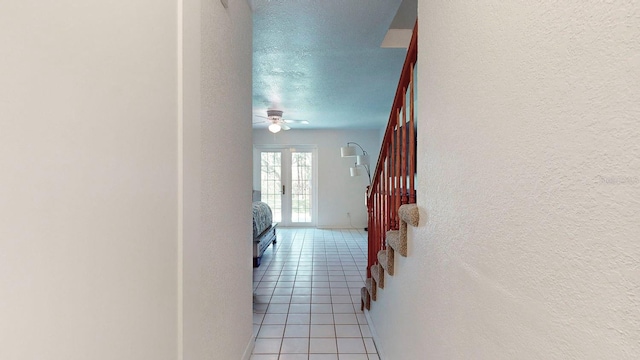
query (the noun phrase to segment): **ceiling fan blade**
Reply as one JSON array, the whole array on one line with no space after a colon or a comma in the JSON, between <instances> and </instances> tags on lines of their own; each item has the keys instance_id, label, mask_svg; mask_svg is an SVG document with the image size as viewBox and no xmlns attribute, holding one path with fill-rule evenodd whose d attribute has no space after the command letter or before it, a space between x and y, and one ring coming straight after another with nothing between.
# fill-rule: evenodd
<instances>
[{"instance_id":1,"label":"ceiling fan blade","mask_svg":"<svg viewBox=\"0 0 640 360\"><path fill-rule=\"evenodd\" d=\"M253 114L254 117L264 118L265 119L269 119L268 117L261 115Z\"/></svg>"},{"instance_id":2,"label":"ceiling fan blade","mask_svg":"<svg viewBox=\"0 0 640 360\"><path fill-rule=\"evenodd\" d=\"M285 124L280 124L281 128L286 131L286 130L290 130L291 128Z\"/></svg>"},{"instance_id":3,"label":"ceiling fan blade","mask_svg":"<svg viewBox=\"0 0 640 360\"><path fill-rule=\"evenodd\" d=\"M283 120L285 123L296 124L302 124L306 125L309 124L309 121L305 120L297 120L285 119Z\"/></svg>"}]
</instances>

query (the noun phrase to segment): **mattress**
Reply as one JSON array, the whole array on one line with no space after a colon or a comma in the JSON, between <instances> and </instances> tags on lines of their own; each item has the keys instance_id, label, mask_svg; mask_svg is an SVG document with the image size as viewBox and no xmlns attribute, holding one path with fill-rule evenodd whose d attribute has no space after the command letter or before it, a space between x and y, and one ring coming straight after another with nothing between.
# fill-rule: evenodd
<instances>
[{"instance_id":1,"label":"mattress","mask_svg":"<svg viewBox=\"0 0 640 360\"><path fill-rule=\"evenodd\" d=\"M253 237L255 238L267 229L272 225L272 212L268 204L258 201L253 203Z\"/></svg>"}]
</instances>

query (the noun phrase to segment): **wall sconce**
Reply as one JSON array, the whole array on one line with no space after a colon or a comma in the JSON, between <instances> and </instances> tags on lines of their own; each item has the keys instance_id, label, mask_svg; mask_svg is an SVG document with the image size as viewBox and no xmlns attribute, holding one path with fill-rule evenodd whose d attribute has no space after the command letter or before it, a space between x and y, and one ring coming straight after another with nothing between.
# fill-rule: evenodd
<instances>
[{"instance_id":1,"label":"wall sconce","mask_svg":"<svg viewBox=\"0 0 640 360\"><path fill-rule=\"evenodd\" d=\"M354 142L348 142L346 146L341 147L341 157L356 157L356 161L353 167L350 168L350 176L360 176L360 167L364 168L368 176L369 184L371 184L370 167L370 158L367 152L358 144ZM357 146L362 152L361 156L357 154L357 149L355 146L351 146L352 144Z\"/></svg>"}]
</instances>

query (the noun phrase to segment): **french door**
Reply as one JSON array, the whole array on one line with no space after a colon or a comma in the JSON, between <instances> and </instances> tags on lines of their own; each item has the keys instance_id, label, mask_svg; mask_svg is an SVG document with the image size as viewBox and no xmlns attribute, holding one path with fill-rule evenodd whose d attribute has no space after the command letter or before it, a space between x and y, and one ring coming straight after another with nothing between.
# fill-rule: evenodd
<instances>
[{"instance_id":1,"label":"french door","mask_svg":"<svg viewBox=\"0 0 640 360\"><path fill-rule=\"evenodd\" d=\"M261 195L261 200L269 204L272 210L274 221L279 223L283 226L314 226L316 222L316 162L316 150L312 147L297 147L293 148L273 147L257 147L256 151L259 158L259 179Z\"/></svg>"}]
</instances>

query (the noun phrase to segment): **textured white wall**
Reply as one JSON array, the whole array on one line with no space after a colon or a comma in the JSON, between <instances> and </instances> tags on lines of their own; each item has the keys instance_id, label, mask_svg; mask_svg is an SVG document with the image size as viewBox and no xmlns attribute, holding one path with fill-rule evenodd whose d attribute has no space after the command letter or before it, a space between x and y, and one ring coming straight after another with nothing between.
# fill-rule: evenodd
<instances>
[{"instance_id":1,"label":"textured white wall","mask_svg":"<svg viewBox=\"0 0 640 360\"><path fill-rule=\"evenodd\" d=\"M252 176L251 105L252 31L251 12L246 1L230 1L226 10L219 1L185 1L184 22L185 29L184 44L185 103L184 136L184 245L182 278L184 289L184 359L248 359L252 342L252 301L251 198Z\"/></svg>"},{"instance_id":2,"label":"textured white wall","mask_svg":"<svg viewBox=\"0 0 640 360\"><path fill-rule=\"evenodd\" d=\"M420 34L420 103L418 203L421 209L421 225L410 233L409 258L396 261L396 276L387 281L380 300L373 305L372 315L386 359L632 359L640 355L640 220L640 13L635 1L587 2L424 1L419 4Z\"/></svg>"},{"instance_id":3,"label":"textured white wall","mask_svg":"<svg viewBox=\"0 0 640 360\"><path fill-rule=\"evenodd\" d=\"M90 0L81 2L64 0L54 2L2 0L0 8L0 184L0 359L132 359L175 359L177 350L176 265L177 202L176 69L176 3L151 1L115 2Z\"/></svg>"},{"instance_id":4,"label":"textured white wall","mask_svg":"<svg viewBox=\"0 0 640 360\"><path fill-rule=\"evenodd\" d=\"M145 1L112 4L101 1L74 2L65 0L50 4L31 1L2 1L0 10L0 178L0 359L233 359L248 358L251 344L251 252L250 248L251 132L251 53L251 14L246 2L234 0L226 11L219 2L182 1L177 4ZM228 137L221 137L217 126L224 128Z\"/></svg>"},{"instance_id":5,"label":"textured white wall","mask_svg":"<svg viewBox=\"0 0 640 360\"><path fill-rule=\"evenodd\" d=\"M357 142L371 155L371 171L374 171L380 147L379 130L344 130L340 131L322 130L291 130L274 134L265 129L260 129L253 132L253 144L258 145L316 145L318 156L318 202L317 227L332 228L348 228L352 225L357 228L364 228L367 224L367 214L364 202L364 192L368 183L366 176L350 177L349 168L355 163L355 158L340 158L340 147L345 146L348 141ZM259 173L255 172L254 177L254 188L259 189ZM351 225L346 214L348 211L351 215ZM260 159L253 159L256 163Z\"/></svg>"}]
</instances>

